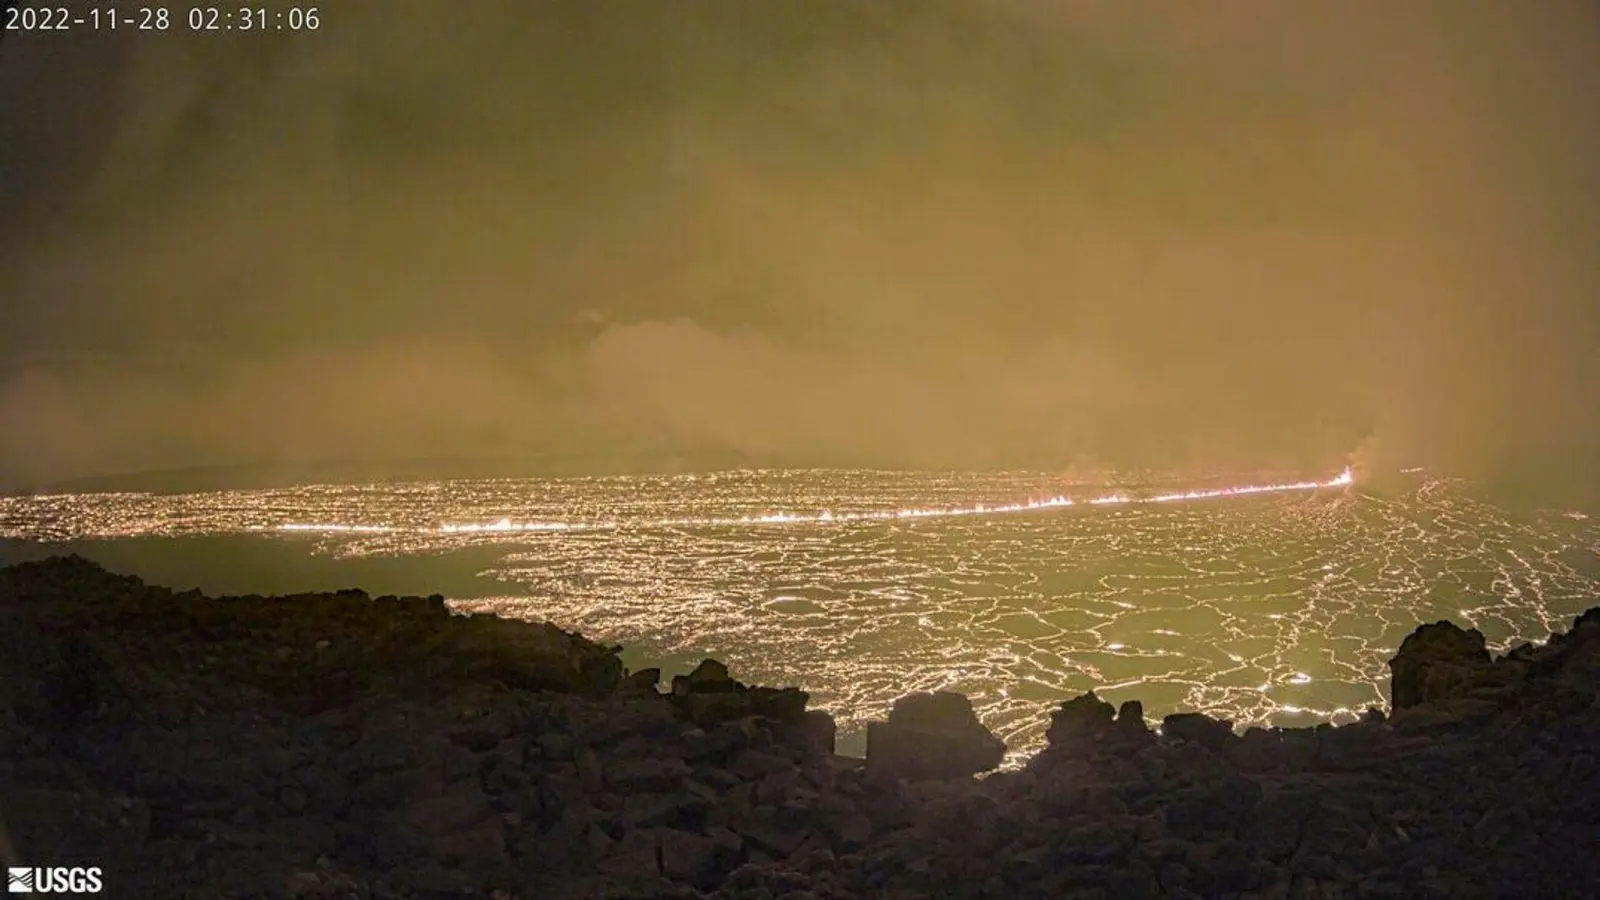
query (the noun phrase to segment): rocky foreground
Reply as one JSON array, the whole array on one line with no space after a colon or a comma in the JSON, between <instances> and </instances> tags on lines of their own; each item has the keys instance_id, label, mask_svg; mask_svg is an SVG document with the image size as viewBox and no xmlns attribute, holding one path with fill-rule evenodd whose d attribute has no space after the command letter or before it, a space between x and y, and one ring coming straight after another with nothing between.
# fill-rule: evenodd
<instances>
[{"instance_id":1,"label":"rocky foreground","mask_svg":"<svg viewBox=\"0 0 1600 900\"><path fill-rule=\"evenodd\" d=\"M1247 731L1197 715L1170 716L1152 733L1135 703L1116 711L1089 694L1054 712L1048 747L1019 771L971 777L998 764L1003 749L958 694L912 695L870 730L867 762L834 756L832 722L797 691L745 687L712 660L663 689L655 670L626 674L615 652L552 626L450 615L441 598L371 598L359 592L276 598L181 595L71 557L0 569L0 816L10 828L9 865L102 867L106 897L219 898L1164 897L1578 897L1600 889L1600 607L1580 617L1570 632L1491 661L1480 634L1442 623L1417 629L1392 663L1394 713L1340 728Z\"/></svg>"}]
</instances>

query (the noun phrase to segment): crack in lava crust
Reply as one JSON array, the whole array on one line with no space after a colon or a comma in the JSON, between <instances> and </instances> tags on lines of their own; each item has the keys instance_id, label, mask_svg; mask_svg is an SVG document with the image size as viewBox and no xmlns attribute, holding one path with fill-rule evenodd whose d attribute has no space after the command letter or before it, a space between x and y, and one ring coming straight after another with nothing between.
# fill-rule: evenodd
<instances>
[{"instance_id":1,"label":"crack in lava crust","mask_svg":"<svg viewBox=\"0 0 1600 900\"><path fill-rule=\"evenodd\" d=\"M850 732L911 690L953 689L969 694L983 719L1021 753L1042 745L1046 706L1094 687L1112 702L1138 697L1152 716L1193 708L1246 723L1344 720L1386 700L1387 660L1415 624L1447 618L1483 629L1493 648L1546 637L1600 592L1600 522L1560 512L1522 518L1473 498L1463 483L1413 473L1408 488L1385 497L1353 490L1348 471L1333 480L1179 492L1055 485L1038 474L939 475L854 471L767 471L684 476L430 482L175 495L114 494L0 498L0 535L31 540L249 533L339 556L428 556L473 547L504 548L485 576L490 596L453 601L460 610L543 618L663 659L716 655L752 684L800 684ZM283 522L373 523L283 532ZM501 523L508 527L441 527L439 522Z\"/></svg>"}]
</instances>

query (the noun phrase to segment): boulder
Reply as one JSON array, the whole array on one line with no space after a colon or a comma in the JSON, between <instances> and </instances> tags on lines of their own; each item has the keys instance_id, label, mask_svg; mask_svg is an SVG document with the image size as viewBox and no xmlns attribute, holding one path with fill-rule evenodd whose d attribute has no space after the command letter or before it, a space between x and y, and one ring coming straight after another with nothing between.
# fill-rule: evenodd
<instances>
[{"instance_id":1,"label":"boulder","mask_svg":"<svg viewBox=\"0 0 1600 900\"><path fill-rule=\"evenodd\" d=\"M730 692L742 686L731 678L727 665L713 659L705 659L687 675L675 676L672 683L672 693L676 696L682 696L694 693L707 693Z\"/></svg>"},{"instance_id":2,"label":"boulder","mask_svg":"<svg viewBox=\"0 0 1600 900\"><path fill-rule=\"evenodd\" d=\"M670 791L678 787L680 781L692 774L691 768L680 758L665 756L612 763L605 772L605 783L616 791L626 794L637 792Z\"/></svg>"},{"instance_id":3,"label":"boulder","mask_svg":"<svg viewBox=\"0 0 1600 900\"><path fill-rule=\"evenodd\" d=\"M835 752L837 729L835 721L831 715L821 710L803 711L797 719L786 723L778 730L778 738L789 746L799 749L811 756L830 756Z\"/></svg>"},{"instance_id":4,"label":"boulder","mask_svg":"<svg viewBox=\"0 0 1600 900\"><path fill-rule=\"evenodd\" d=\"M1149 735L1149 728L1144 718L1143 704L1137 700L1130 700L1125 702L1119 707L1115 723L1115 730L1120 736L1131 737L1145 737Z\"/></svg>"},{"instance_id":5,"label":"boulder","mask_svg":"<svg viewBox=\"0 0 1600 900\"><path fill-rule=\"evenodd\" d=\"M852 810L845 810L829 814L825 821L827 828L832 837L847 850L855 850L866 845L871 838L873 825L870 818L859 812Z\"/></svg>"},{"instance_id":6,"label":"boulder","mask_svg":"<svg viewBox=\"0 0 1600 900\"><path fill-rule=\"evenodd\" d=\"M660 682L661 672L660 668L647 668L631 673L622 679L617 686L617 693L651 695L658 694L658 686Z\"/></svg>"},{"instance_id":7,"label":"boulder","mask_svg":"<svg viewBox=\"0 0 1600 900\"><path fill-rule=\"evenodd\" d=\"M734 754L746 747L751 740L738 723L729 722L707 730L696 728L689 729L683 735L683 757L687 760L699 763L723 763Z\"/></svg>"},{"instance_id":8,"label":"boulder","mask_svg":"<svg viewBox=\"0 0 1600 900\"><path fill-rule=\"evenodd\" d=\"M1441 701L1467 691L1484 676L1492 665L1483 634L1477 630L1464 630L1446 621L1419 627L1403 641L1396 656L1388 662L1391 672L1391 706L1396 711L1416 705Z\"/></svg>"},{"instance_id":9,"label":"boulder","mask_svg":"<svg viewBox=\"0 0 1600 900\"><path fill-rule=\"evenodd\" d=\"M868 778L883 781L920 781L962 778L997 767L1005 754L1005 744L978 721L968 698L958 693L936 692L907 695L894 704L887 721L868 723L866 769Z\"/></svg>"},{"instance_id":10,"label":"boulder","mask_svg":"<svg viewBox=\"0 0 1600 900\"><path fill-rule=\"evenodd\" d=\"M746 749L729 764L728 770L743 780L760 780L774 773L787 771L793 768L793 762L786 757L756 749Z\"/></svg>"},{"instance_id":11,"label":"boulder","mask_svg":"<svg viewBox=\"0 0 1600 900\"><path fill-rule=\"evenodd\" d=\"M1052 747L1075 740L1096 738L1112 729L1115 717L1115 710L1110 704L1098 698L1094 691L1082 695L1062 703L1059 709L1052 715L1051 724L1047 732L1047 740Z\"/></svg>"},{"instance_id":12,"label":"boulder","mask_svg":"<svg viewBox=\"0 0 1600 900\"><path fill-rule=\"evenodd\" d=\"M743 692L674 693L680 709L690 721L703 728L710 729L719 724L736 721L754 714L748 693Z\"/></svg>"},{"instance_id":13,"label":"boulder","mask_svg":"<svg viewBox=\"0 0 1600 900\"><path fill-rule=\"evenodd\" d=\"M619 878L632 878L659 876L661 863L660 852L660 829L639 829L627 833L609 849L596 868L604 874Z\"/></svg>"},{"instance_id":14,"label":"boulder","mask_svg":"<svg viewBox=\"0 0 1600 900\"><path fill-rule=\"evenodd\" d=\"M530 691L548 690L600 698L614 691L622 677L623 666L618 656L609 649L548 623L532 623L486 616L453 617L436 637L439 645L428 658L428 665L437 667L438 686L476 685L497 682L514 689Z\"/></svg>"},{"instance_id":15,"label":"boulder","mask_svg":"<svg viewBox=\"0 0 1600 900\"><path fill-rule=\"evenodd\" d=\"M676 881L694 881L701 877L710 866L718 851L718 843L709 837L678 830L663 830L660 835L659 859L662 874Z\"/></svg>"},{"instance_id":16,"label":"boulder","mask_svg":"<svg viewBox=\"0 0 1600 900\"><path fill-rule=\"evenodd\" d=\"M805 715L809 696L808 692L795 688L773 688L757 687L749 690L751 714L757 715L783 722L795 722Z\"/></svg>"},{"instance_id":17,"label":"boulder","mask_svg":"<svg viewBox=\"0 0 1600 900\"><path fill-rule=\"evenodd\" d=\"M1287 771L1288 767L1288 758L1285 752L1285 744L1281 730L1253 727L1248 729L1230 749L1229 757L1241 771L1255 773Z\"/></svg>"},{"instance_id":18,"label":"boulder","mask_svg":"<svg viewBox=\"0 0 1600 900\"><path fill-rule=\"evenodd\" d=\"M671 694L673 702L684 716L697 725L708 730L716 725L756 716L792 723L799 722L805 714L810 694L795 688L749 687L731 677L725 665L715 660L705 659L690 674L673 677Z\"/></svg>"},{"instance_id":19,"label":"boulder","mask_svg":"<svg viewBox=\"0 0 1600 900\"><path fill-rule=\"evenodd\" d=\"M1182 713L1167 716L1163 719L1162 732L1167 737L1194 743L1216 752L1222 752L1236 739L1231 722L1215 719L1200 713Z\"/></svg>"},{"instance_id":20,"label":"boulder","mask_svg":"<svg viewBox=\"0 0 1600 900\"><path fill-rule=\"evenodd\" d=\"M732 829L746 841L780 859L788 857L802 847L813 834L812 830L804 823L784 810L772 807L758 807L732 824Z\"/></svg>"}]
</instances>

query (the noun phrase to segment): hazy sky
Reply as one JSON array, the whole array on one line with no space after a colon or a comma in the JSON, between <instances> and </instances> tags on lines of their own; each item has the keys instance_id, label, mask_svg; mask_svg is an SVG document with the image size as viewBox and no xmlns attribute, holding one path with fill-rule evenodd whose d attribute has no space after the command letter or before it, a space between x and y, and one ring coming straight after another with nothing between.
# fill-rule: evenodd
<instances>
[{"instance_id":1,"label":"hazy sky","mask_svg":"<svg viewBox=\"0 0 1600 900\"><path fill-rule=\"evenodd\" d=\"M881 465L1062 467L1087 462L1327 468L1361 446L1381 460L1487 469L1531 449L1600 438L1600 7L1590 0L919 0L915 2L339 0L312 35L7 34L0 48L0 484L114 471L276 459L542 453L748 453L758 458Z\"/></svg>"}]
</instances>

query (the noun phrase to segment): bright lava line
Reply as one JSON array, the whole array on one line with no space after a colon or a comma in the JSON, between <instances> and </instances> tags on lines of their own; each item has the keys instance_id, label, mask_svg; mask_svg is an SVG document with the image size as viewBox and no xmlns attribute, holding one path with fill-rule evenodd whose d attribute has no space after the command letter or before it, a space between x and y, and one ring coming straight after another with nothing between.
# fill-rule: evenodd
<instances>
[{"instance_id":1,"label":"bright lava line","mask_svg":"<svg viewBox=\"0 0 1600 900\"><path fill-rule=\"evenodd\" d=\"M1017 513L1074 506L1077 502L1069 497L1057 495L1052 497L1008 504L981 504L969 507L924 508L854 513L819 512L814 514L781 512L755 516L716 518L669 518L630 523L636 527L714 527L824 523L868 522ZM442 524L433 527L405 528L393 526L299 523L278 525L277 530L285 532L347 533L374 534L409 532L437 534L522 533L612 530L624 527L624 523L609 521L578 523L540 521L519 523L503 518L491 523ZM1103 495L1085 501L1091 505L1121 505L1208 499L1268 493L1317 490L1351 485L1355 480L1349 467L1330 480L1243 486L1162 494L1141 498L1120 494Z\"/></svg>"}]
</instances>

